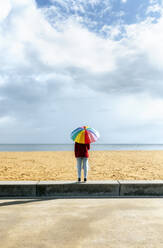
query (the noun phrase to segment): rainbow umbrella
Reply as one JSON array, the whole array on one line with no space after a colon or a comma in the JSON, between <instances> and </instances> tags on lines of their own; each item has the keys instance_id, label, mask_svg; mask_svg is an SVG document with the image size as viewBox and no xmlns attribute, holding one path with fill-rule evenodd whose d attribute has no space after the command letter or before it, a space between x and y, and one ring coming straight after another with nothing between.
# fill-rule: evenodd
<instances>
[{"instance_id":1,"label":"rainbow umbrella","mask_svg":"<svg viewBox=\"0 0 163 248\"><path fill-rule=\"evenodd\" d=\"M100 136L98 132L94 129L87 126L81 126L83 127L78 127L78 128L71 132L71 139L76 142L82 144L87 144L95 142L99 137Z\"/></svg>"}]
</instances>

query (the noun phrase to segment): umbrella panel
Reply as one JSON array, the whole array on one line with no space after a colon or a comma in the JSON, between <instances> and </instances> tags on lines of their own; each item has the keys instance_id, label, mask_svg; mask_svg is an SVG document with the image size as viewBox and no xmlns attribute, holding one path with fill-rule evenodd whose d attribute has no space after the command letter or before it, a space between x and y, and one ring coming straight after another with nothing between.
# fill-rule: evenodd
<instances>
[{"instance_id":1,"label":"umbrella panel","mask_svg":"<svg viewBox=\"0 0 163 248\"><path fill-rule=\"evenodd\" d=\"M95 129L91 128L87 127L89 126L83 126L85 127L80 127L71 132L71 137L74 141L78 143L85 144L91 143L96 141L99 136L98 132Z\"/></svg>"}]
</instances>

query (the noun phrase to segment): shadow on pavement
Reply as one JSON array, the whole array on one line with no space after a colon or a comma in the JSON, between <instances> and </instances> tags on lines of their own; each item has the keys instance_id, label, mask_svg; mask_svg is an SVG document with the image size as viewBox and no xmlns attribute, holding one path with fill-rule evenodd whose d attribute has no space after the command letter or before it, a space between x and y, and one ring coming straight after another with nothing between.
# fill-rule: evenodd
<instances>
[{"instance_id":1,"label":"shadow on pavement","mask_svg":"<svg viewBox=\"0 0 163 248\"><path fill-rule=\"evenodd\" d=\"M35 202L45 201L61 199L139 199L137 198L142 199L159 198L163 198L163 196L127 196L123 197L109 196L95 196L91 195L93 196L64 196L42 197L30 199L27 197L23 197L18 198L10 197L0 198L0 201L9 200L11 201L1 202L0 203L0 207L7 206L11 205L24 204Z\"/></svg>"},{"instance_id":2,"label":"shadow on pavement","mask_svg":"<svg viewBox=\"0 0 163 248\"><path fill-rule=\"evenodd\" d=\"M38 199L31 199L23 200L25 199L20 200L22 199L11 201L3 202L1 203L0 201L0 207L4 206L15 205L20 204L24 204L29 203L42 201L49 200L54 200L57 198L48 198L44 199L46 198L42 199L44 198L40 198ZM13 198L8 198L11 200L13 200ZM2 199L5 200L7 199Z\"/></svg>"}]
</instances>

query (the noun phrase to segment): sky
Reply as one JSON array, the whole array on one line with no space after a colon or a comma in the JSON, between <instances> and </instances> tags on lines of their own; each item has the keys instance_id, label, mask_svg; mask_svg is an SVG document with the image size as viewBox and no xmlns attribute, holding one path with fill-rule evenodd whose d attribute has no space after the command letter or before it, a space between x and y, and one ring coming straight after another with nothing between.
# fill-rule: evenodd
<instances>
[{"instance_id":1,"label":"sky","mask_svg":"<svg viewBox=\"0 0 163 248\"><path fill-rule=\"evenodd\" d=\"M99 131L100 135L98 142L102 144L127 143L146 144L163 143L163 0L24 0L0 0L0 143L15 144L27 143L40 144L72 143L70 136L71 131L80 126L87 125L92 127Z\"/></svg>"}]
</instances>

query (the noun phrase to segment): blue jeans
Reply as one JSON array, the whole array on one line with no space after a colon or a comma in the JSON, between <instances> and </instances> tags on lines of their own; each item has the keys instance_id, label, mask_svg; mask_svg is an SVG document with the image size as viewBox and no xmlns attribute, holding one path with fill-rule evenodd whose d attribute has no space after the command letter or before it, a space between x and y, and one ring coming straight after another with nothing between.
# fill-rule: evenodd
<instances>
[{"instance_id":1,"label":"blue jeans","mask_svg":"<svg viewBox=\"0 0 163 248\"><path fill-rule=\"evenodd\" d=\"M81 169L83 168L84 170L84 178L87 178L88 170L88 158L84 157L78 157L77 160L77 166L78 178L81 178ZM82 166L83 164L83 167Z\"/></svg>"}]
</instances>

